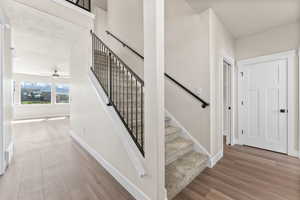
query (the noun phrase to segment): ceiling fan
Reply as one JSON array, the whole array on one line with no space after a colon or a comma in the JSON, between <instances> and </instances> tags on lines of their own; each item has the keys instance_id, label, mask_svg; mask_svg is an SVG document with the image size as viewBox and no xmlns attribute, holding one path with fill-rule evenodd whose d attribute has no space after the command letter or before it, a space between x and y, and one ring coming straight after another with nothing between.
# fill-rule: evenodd
<instances>
[{"instance_id":1,"label":"ceiling fan","mask_svg":"<svg viewBox=\"0 0 300 200\"><path fill-rule=\"evenodd\" d=\"M57 78L60 77L60 76L57 69L55 69L53 74L52 75L53 78Z\"/></svg>"}]
</instances>

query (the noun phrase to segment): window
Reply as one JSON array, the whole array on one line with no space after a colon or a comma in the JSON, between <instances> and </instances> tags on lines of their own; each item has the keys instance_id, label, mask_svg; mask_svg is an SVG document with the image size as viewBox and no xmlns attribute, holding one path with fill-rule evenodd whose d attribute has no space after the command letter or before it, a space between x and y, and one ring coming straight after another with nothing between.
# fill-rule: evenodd
<instances>
[{"instance_id":1,"label":"window","mask_svg":"<svg viewBox=\"0 0 300 200\"><path fill-rule=\"evenodd\" d=\"M69 86L67 85L57 85L56 88L56 103L69 103Z\"/></svg>"},{"instance_id":2,"label":"window","mask_svg":"<svg viewBox=\"0 0 300 200\"><path fill-rule=\"evenodd\" d=\"M45 83L36 83L26 82L22 82L21 85L21 104L51 104L51 84Z\"/></svg>"}]
</instances>

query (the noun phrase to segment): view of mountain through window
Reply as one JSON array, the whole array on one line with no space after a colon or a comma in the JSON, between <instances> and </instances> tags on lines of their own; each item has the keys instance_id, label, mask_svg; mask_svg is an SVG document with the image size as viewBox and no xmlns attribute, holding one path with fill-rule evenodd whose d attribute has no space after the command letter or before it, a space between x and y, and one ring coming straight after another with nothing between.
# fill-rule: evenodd
<instances>
[{"instance_id":1,"label":"view of mountain through window","mask_svg":"<svg viewBox=\"0 0 300 200\"><path fill-rule=\"evenodd\" d=\"M51 84L43 83L36 83L26 82L22 82L21 85L21 104L51 104Z\"/></svg>"},{"instance_id":2,"label":"view of mountain through window","mask_svg":"<svg viewBox=\"0 0 300 200\"><path fill-rule=\"evenodd\" d=\"M57 85L56 88L56 103L69 103L69 86L67 85Z\"/></svg>"}]
</instances>

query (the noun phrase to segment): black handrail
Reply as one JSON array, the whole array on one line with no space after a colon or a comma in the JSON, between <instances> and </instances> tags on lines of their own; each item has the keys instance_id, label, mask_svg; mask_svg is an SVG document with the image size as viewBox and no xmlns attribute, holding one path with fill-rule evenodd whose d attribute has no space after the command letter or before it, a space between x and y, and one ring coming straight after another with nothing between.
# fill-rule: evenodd
<instances>
[{"instance_id":1,"label":"black handrail","mask_svg":"<svg viewBox=\"0 0 300 200\"><path fill-rule=\"evenodd\" d=\"M111 36L118 41L123 45L123 47L127 48L139 57L144 60L144 57L131 47L126 44L126 43L121 40L116 36L110 32L108 31L106 31L107 34Z\"/></svg>"},{"instance_id":2,"label":"black handrail","mask_svg":"<svg viewBox=\"0 0 300 200\"><path fill-rule=\"evenodd\" d=\"M180 87L192 96L202 103L202 108L207 108L205 107L209 106L209 103L208 103L195 94L184 86L169 75L166 72L164 75ZM132 48L129 46L124 42L117 37L115 35L108 31L105 32L109 35L110 35L122 44L124 47L129 49L130 50L139 57L144 60L144 57Z\"/></svg>"},{"instance_id":3,"label":"black handrail","mask_svg":"<svg viewBox=\"0 0 300 200\"><path fill-rule=\"evenodd\" d=\"M163 74L169 79L172 81L188 93L202 103L202 108L207 108L205 107L209 106L209 103L206 102L199 97L184 86L169 75L167 73Z\"/></svg>"},{"instance_id":4,"label":"black handrail","mask_svg":"<svg viewBox=\"0 0 300 200\"><path fill-rule=\"evenodd\" d=\"M129 72L130 70L130 74L131 72L135 77L136 78L144 85L144 81L130 68L126 65L124 61L120 58L105 44L96 34L92 32L92 30L89 32L96 38L98 39L96 40L100 40L102 44L105 48L109 49L110 53L113 54L114 58L115 57L126 67Z\"/></svg>"},{"instance_id":5,"label":"black handrail","mask_svg":"<svg viewBox=\"0 0 300 200\"><path fill-rule=\"evenodd\" d=\"M123 123L125 127L143 156L145 156L144 149L144 91L144 81L136 74L99 38L91 31L92 39L92 61L93 61L91 69L97 80L103 89L109 100L108 105L113 107Z\"/></svg>"},{"instance_id":6,"label":"black handrail","mask_svg":"<svg viewBox=\"0 0 300 200\"><path fill-rule=\"evenodd\" d=\"M85 10L89 12L91 11L91 0L76 0L76 2L75 2L71 0L65 0L68 2Z\"/></svg>"}]
</instances>

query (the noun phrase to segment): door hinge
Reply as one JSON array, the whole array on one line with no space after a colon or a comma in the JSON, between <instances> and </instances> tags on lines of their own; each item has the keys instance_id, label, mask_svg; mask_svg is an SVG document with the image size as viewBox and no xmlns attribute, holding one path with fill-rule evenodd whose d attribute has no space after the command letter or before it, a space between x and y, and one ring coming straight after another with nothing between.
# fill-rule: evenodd
<instances>
[{"instance_id":1,"label":"door hinge","mask_svg":"<svg viewBox=\"0 0 300 200\"><path fill-rule=\"evenodd\" d=\"M244 101L241 101L241 105L243 106L244 105Z\"/></svg>"},{"instance_id":2,"label":"door hinge","mask_svg":"<svg viewBox=\"0 0 300 200\"><path fill-rule=\"evenodd\" d=\"M241 73L241 77L245 76L244 75L244 72L239 72Z\"/></svg>"},{"instance_id":3,"label":"door hinge","mask_svg":"<svg viewBox=\"0 0 300 200\"><path fill-rule=\"evenodd\" d=\"M244 134L244 130L242 130L242 136Z\"/></svg>"}]
</instances>

